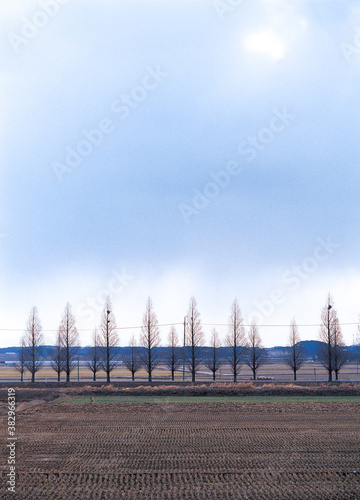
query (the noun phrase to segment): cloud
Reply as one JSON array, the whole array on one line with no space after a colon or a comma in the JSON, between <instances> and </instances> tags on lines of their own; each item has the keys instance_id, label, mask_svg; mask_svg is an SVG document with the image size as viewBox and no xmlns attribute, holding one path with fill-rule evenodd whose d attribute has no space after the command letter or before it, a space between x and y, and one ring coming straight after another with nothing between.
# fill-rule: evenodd
<instances>
[{"instance_id":1,"label":"cloud","mask_svg":"<svg viewBox=\"0 0 360 500\"><path fill-rule=\"evenodd\" d=\"M251 51L259 52L268 55L272 60L276 61L280 60L284 58L285 47L283 42L276 34L271 31L261 31L248 36L245 41L246 48Z\"/></svg>"},{"instance_id":2,"label":"cloud","mask_svg":"<svg viewBox=\"0 0 360 500\"><path fill-rule=\"evenodd\" d=\"M222 323L236 294L249 315L256 300L264 300L278 278L276 271L303 261L318 236L331 234L342 247L323 275L336 276L337 284L349 261L356 272L358 193L358 83L340 49L341 42L353 41L356 5L340 4L329 10L324 2L244 2L220 21L211 2L111 2L69 2L15 54L10 43L5 43L1 69L2 111L2 205L0 233L7 234L0 247L3 265L0 293L8 311L2 316L6 325L26 316L35 302L49 328L55 326L67 299L76 306L107 288L113 270L120 264L137 277L123 296L114 297L120 324L138 324L148 294L152 295L158 316L166 322L183 317L191 294L196 296L203 319ZM69 148L74 148L107 117L117 123L114 131L59 183L51 165L64 161ZM212 175L225 169L229 161L238 161L242 170L186 225L177 206L188 203L212 181ZM126 120L116 120L111 103L140 89L148 66L159 67L168 74L167 80L134 107ZM0 7L5 42L9 31L22 32L24 15L32 20L41 7L38 2L3 2ZM266 143L274 109L286 109L297 118ZM297 302L289 297L289 306L280 308L274 320L307 314L307 309L295 310ZM245 48L245 41L254 35L257 47L277 57L277 62ZM320 299L332 283L314 277L314 291ZM244 142L257 150L254 161L249 162L238 147ZM305 290L298 298L308 305Z\"/></svg>"}]
</instances>

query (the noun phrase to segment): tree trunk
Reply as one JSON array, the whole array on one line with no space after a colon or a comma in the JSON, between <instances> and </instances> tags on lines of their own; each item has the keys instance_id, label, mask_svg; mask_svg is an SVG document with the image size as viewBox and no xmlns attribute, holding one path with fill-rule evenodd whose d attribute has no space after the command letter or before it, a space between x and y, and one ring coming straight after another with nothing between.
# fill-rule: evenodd
<instances>
[{"instance_id":1,"label":"tree trunk","mask_svg":"<svg viewBox=\"0 0 360 500\"><path fill-rule=\"evenodd\" d=\"M330 368L328 371L329 376L328 377L328 381L331 382L332 380L332 371Z\"/></svg>"},{"instance_id":2,"label":"tree trunk","mask_svg":"<svg viewBox=\"0 0 360 500\"><path fill-rule=\"evenodd\" d=\"M35 381L35 348L34 335L34 331L33 333L33 337L32 354L32 370L33 368L32 375L32 383L36 382Z\"/></svg>"},{"instance_id":3,"label":"tree trunk","mask_svg":"<svg viewBox=\"0 0 360 500\"><path fill-rule=\"evenodd\" d=\"M108 326L108 322L107 325L107 361L106 363L107 383L110 383L110 354L109 339Z\"/></svg>"},{"instance_id":4,"label":"tree trunk","mask_svg":"<svg viewBox=\"0 0 360 500\"><path fill-rule=\"evenodd\" d=\"M66 382L70 382L70 361L69 344L69 340L68 335L67 333L66 344Z\"/></svg>"},{"instance_id":5,"label":"tree trunk","mask_svg":"<svg viewBox=\"0 0 360 500\"><path fill-rule=\"evenodd\" d=\"M193 345L192 348L192 382L195 382L195 349Z\"/></svg>"},{"instance_id":6,"label":"tree trunk","mask_svg":"<svg viewBox=\"0 0 360 500\"><path fill-rule=\"evenodd\" d=\"M135 373L136 372L132 371L132 381L135 381Z\"/></svg>"},{"instance_id":7,"label":"tree trunk","mask_svg":"<svg viewBox=\"0 0 360 500\"><path fill-rule=\"evenodd\" d=\"M217 372L213 371L213 381L215 381L216 377L216 373Z\"/></svg>"},{"instance_id":8,"label":"tree trunk","mask_svg":"<svg viewBox=\"0 0 360 500\"><path fill-rule=\"evenodd\" d=\"M151 382L152 380L152 353L150 345L148 347L148 382Z\"/></svg>"},{"instance_id":9,"label":"tree trunk","mask_svg":"<svg viewBox=\"0 0 360 500\"><path fill-rule=\"evenodd\" d=\"M93 375L93 380L95 383L96 379L96 373L94 370Z\"/></svg>"},{"instance_id":10,"label":"tree trunk","mask_svg":"<svg viewBox=\"0 0 360 500\"><path fill-rule=\"evenodd\" d=\"M297 372L295 368L294 370L294 381L298 380L297 379Z\"/></svg>"}]
</instances>

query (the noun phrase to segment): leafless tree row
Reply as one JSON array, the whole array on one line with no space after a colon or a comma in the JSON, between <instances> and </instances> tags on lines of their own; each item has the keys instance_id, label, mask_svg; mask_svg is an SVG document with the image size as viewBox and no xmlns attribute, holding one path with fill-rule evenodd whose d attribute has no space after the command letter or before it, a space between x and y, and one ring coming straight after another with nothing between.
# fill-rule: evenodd
<instances>
[{"instance_id":1,"label":"leafless tree row","mask_svg":"<svg viewBox=\"0 0 360 500\"><path fill-rule=\"evenodd\" d=\"M94 382L99 371L105 371L107 382L111 380L111 373L121 362L130 372L133 381L136 373L142 368L146 370L149 382L152 381L154 371L161 362L167 366L174 381L176 371L185 364L194 382L201 366L205 366L211 372L213 381L221 365L225 364L230 367L233 381L236 382L242 365L250 366L254 381L260 368L266 361L266 354L257 325L252 323L247 334L245 329L239 304L236 298L231 306L227 332L223 346L216 328L211 331L210 346L204 347L204 333L195 297L191 298L187 315L184 322L184 345L180 347L179 338L175 327L171 326L169 333L166 353L161 355L161 343L158 322L151 299L147 299L138 346L134 335L125 354L119 357L119 336L110 298L108 296L100 319L99 327L94 330L86 363L93 375ZM319 360L328 372L328 378L330 382L334 373L337 381L341 368L348 359L339 322L332 298L330 294L321 313L321 325L319 337L322 342ZM57 373L57 380L60 381L61 373L65 373L67 383L78 361L79 339L75 318L68 302L61 317L50 359L51 368ZM21 339L21 350L17 367L22 380L26 369L31 373L31 381L35 382L35 375L42 366L44 361L42 353L43 337L42 328L37 309L33 306L28 319L24 334ZM290 326L288 347L283 361L293 370L293 379L297 380L297 373L305 361L305 355L296 321L293 319ZM356 342L360 345L360 322Z\"/></svg>"},{"instance_id":2,"label":"leafless tree row","mask_svg":"<svg viewBox=\"0 0 360 500\"><path fill-rule=\"evenodd\" d=\"M342 334L336 309L335 310L333 300L330 294L328 296L326 305L323 307L321 315L320 340L324 343L319 354L319 360L328 372L328 380L332 381L333 371L335 374L335 379L338 380L339 371L347 360L345 345Z\"/></svg>"}]
</instances>

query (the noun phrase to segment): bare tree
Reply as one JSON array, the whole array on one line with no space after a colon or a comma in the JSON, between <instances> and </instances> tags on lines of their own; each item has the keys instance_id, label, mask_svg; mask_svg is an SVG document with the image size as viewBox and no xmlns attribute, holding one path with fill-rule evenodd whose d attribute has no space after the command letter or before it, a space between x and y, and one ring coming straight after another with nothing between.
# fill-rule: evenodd
<instances>
[{"instance_id":1,"label":"bare tree","mask_svg":"<svg viewBox=\"0 0 360 500\"><path fill-rule=\"evenodd\" d=\"M142 363L140 356L139 349L137 346L136 341L134 335L133 335L130 341L130 352L123 356L123 363L126 368L131 372L132 377L132 381L134 381L136 372L140 370Z\"/></svg>"},{"instance_id":2,"label":"bare tree","mask_svg":"<svg viewBox=\"0 0 360 500\"><path fill-rule=\"evenodd\" d=\"M243 357L246 344L245 330L243 325L243 321L239 305L237 299L235 299L231 307L229 322L229 331L225 338L225 344L227 347L227 360L230 366L231 371L233 375L233 381L236 382L241 363Z\"/></svg>"},{"instance_id":3,"label":"bare tree","mask_svg":"<svg viewBox=\"0 0 360 500\"><path fill-rule=\"evenodd\" d=\"M329 293L326 304L323 308L321 314L321 323L319 337L323 344L319 350L319 360L320 362L328 372L328 381L332 382L332 373L334 369L334 352L333 348L335 339L334 337L337 323L337 315L331 295Z\"/></svg>"},{"instance_id":4,"label":"bare tree","mask_svg":"<svg viewBox=\"0 0 360 500\"><path fill-rule=\"evenodd\" d=\"M181 366L183 357L181 348L179 346L179 339L175 327L171 326L168 337L168 343L169 351L166 358L166 364L171 372L172 381L174 381L175 375L175 371Z\"/></svg>"},{"instance_id":5,"label":"bare tree","mask_svg":"<svg viewBox=\"0 0 360 500\"><path fill-rule=\"evenodd\" d=\"M66 382L70 382L70 375L71 371L75 368L76 362L76 355L79 349L79 336L77 331L75 318L72 312L71 307L68 302L65 307L64 312L62 318L60 322L59 331L61 346L63 348L64 360L64 371L66 374Z\"/></svg>"},{"instance_id":6,"label":"bare tree","mask_svg":"<svg viewBox=\"0 0 360 500\"><path fill-rule=\"evenodd\" d=\"M348 356L347 355L346 346L343 337L339 322L337 316L333 325L334 329L334 333L333 356L333 366L335 374L335 379L339 381L339 373L342 367L347 361Z\"/></svg>"},{"instance_id":7,"label":"bare tree","mask_svg":"<svg viewBox=\"0 0 360 500\"><path fill-rule=\"evenodd\" d=\"M20 381L23 382L24 375L25 369L25 344L24 337L22 337L21 342L21 348L19 354L18 362L16 363L15 368L20 374Z\"/></svg>"},{"instance_id":8,"label":"bare tree","mask_svg":"<svg viewBox=\"0 0 360 500\"><path fill-rule=\"evenodd\" d=\"M56 344L52 350L50 356L50 364L52 368L57 374L57 379L59 383L60 381L61 374L65 369L65 362L64 349L62 346L61 332L59 327L57 334L56 340Z\"/></svg>"},{"instance_id":9,"label":"bare tree","mask_svg":"<svg viewBox=\"0 0 360 500\"><path fill-rule=\"evenodd\" d=\"M100 346L100 339L99 334L97 329L95 327L92 337L92 344L89 350L89 357L86 363L88 367L93 374L93 381L96 382L96 375L98 371L100 371L101 367Z\"/></svg>"},{"instance_id":10,"label":"bare tree","mask_svg":"<svg viewBox=\"0 0 360 500\"><path fill-rule=\"evenodd\" d=\"M24 351L24 364L26 369L30 371L31 375L31 383L35 382L35 375L39 369L43 366L43 359L42 352L43 336L41 323L38 315L38 311L36 307L33 307L29 315L23 339Z\"/></svg>"},{"instance_id":11,"label":"bare tree","mask_svg":"<svg viewBox=\"0 0 360 500\"><path fill-rule=\"evenodd\" d=\"M152 373L155 368L160 362L159 354L160 354L158 349L160 345L160 334L158 326L158 322L155 312L154 314L151 298L149 297L147 301L146 308L143 318L143 322L140 339L140 343L143 348L141 355L143 365L148 374L148 381L152 382Z\"/></svg>"},{"instance_id":12,"label":"bare tree","mask_svg":"<svg viewBox=\"0 0 360 500\"><path fill-rule=\"evenodd\" d=\"M256 380L256 373L259 367L266 362L266 356L263 350L262 345L261 338L258 329L257 325L253 322L250 327L248 335L246 363L251 369L253 374L253 380Z\"/></svg>"},{"instance_id":13,"label":"bare tree","mask_svg":"<svg viewBox=\"0 0 360 500\"><path fill-rule=\"evenodd\" d=\"M201 348L204 342L204 336L201 325L200 315L197 309L197 304L195 298L191 296L186 324L186 360L192 376L192 382L195 382L196 374L202 361L201 352Z\"/></svg>"},{"instance_id":14,"label":"bare tree","mask_svg":"<svg viewBox=\"0 0 360 500\"><path fill-rule=\"evenodd\" d=\"M107 378L107 382L110 383L110 374L119 364L119 359L116 346L119 342L115 317L112 311L112 306L110 297L108 296L106 300L104 309L102 315L100 326L101 363L101 368L105 371Z\"/></svg>"},{"instance_id":15,"label":"bare tree","mask_svg":"<svg viewBox=\"0 0 360 500\"><path fill-rule=\"evenodd\" d=\"M306 358L304 349L302 345L298 328L295 318L291 321L289 337L289 342L287 350L284 357L285 364L289 366L293 372L294 376L294 380L297 380L297 373L298 371L304 363Z\"/></svg>"},{"instance_id":16,"label":"bare tree","mask_svg":"<svg viewBox=\"0 0 360 500\"><path fill-rule=\"evenodd\" d=\"M216 378L216 373L220 367L222 363L221 357L219 353L219 349L221 345L218 332L214 328L211 333L210 344L210 349L205 358L204 363L207 368L212 372L212 378L215 382Z\"/></svg>"}]
</instances>

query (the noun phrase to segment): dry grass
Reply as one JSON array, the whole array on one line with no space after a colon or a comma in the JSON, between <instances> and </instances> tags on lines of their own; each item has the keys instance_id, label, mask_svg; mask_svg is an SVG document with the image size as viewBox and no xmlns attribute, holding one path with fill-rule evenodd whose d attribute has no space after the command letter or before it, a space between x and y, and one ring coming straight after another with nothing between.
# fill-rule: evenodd
<instances>
[{"instance_id":1,"label":"dry grass","mask_svg":"<svg viewBox=\"0 0 360 500\"><path fill-rule=\"evenodd\" d=\"M218 383L191 385L181 385L173 384L167 385L157 384L152 386L146 385L125 386L114 384L105 384L97 386L89 384L69 386L57 386L53 388L48 388L43 384L39 384L34 387L15 386L16 398L18 402L41 400L49 402L61 398L70 398L80 396L197 396L281 396L360 396L360 384L356 382L352 383L323 383L302 385L290 383L265 383L261 384L249 382L241 382L239 383ZM0 401L6 401L7 395L7 388L0 388ZM0 405L0 413L5 411L5 405Z\"/></svg>"}]
</instances>

